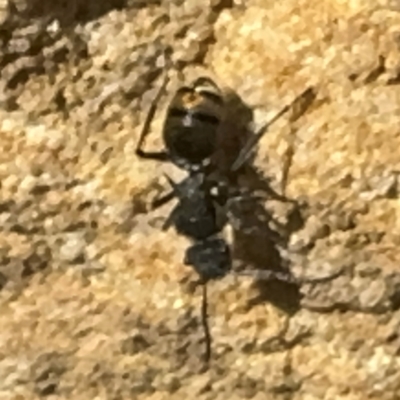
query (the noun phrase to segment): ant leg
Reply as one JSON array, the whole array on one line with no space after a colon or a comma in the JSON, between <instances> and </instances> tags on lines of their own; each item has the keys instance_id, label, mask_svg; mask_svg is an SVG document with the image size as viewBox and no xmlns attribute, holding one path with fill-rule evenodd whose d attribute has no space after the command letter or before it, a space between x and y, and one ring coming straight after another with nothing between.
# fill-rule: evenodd
<instances>
[{"instance_id":1,"label":"ant leg","mask_svg":"<svg viewBox=\"0 0 400 400\"><path fill-rule=\"evenodd\" d=\"M174 186L173 187L174 189L167 192L167 193L157 196L151 201L151 205L150 209L153 211L161 207L166 204L170 201L175 197L177 196L177 194ZM164 174L171 185L171 182L175 185L175 184L170 177L166 174Z\"/></svg>"},{"instance_id":2,"label":"ant leg","mask_svg":"<svg viewBox=\"0 0 400 400\"><path fill-rule=\"evenodd\" d=\"M207 285L204 281L202 285L203 287L202 299L201 312L201 317L202 323L205 339L205 347L204 360L207 368L211 357L211 350L212 340L209 327L208 320L208 308L207 289Z\"/></svg>"},{"instance_id":3,"label":"ant leg","mask_svg":"<svg viewBox=\"0 0 400 400\"><path fill-rule=\"evenodd\" d=\"M166 204L173 199L176 195L174 191L169 191L169 192L161 196L154 199L151 204L151 210L154 210Z\"/></svg>"},{"instance_id":4,"label":"ant leg","mask_svg":"<svg viewBox=\"0 0 400 400\"><path fill-rule=\"evenodd\" d=\"M271 197L272 199L283 202L284 203L290 203L296 205L298 205L298 202L295 200L289 198L284 195L280 194L271 188L265 190Z\"/></svg>"},{"instance_id":5,"label":"ant leg","mask_svg":"<svg viewBox=\"0 0 400 400\"><path fill-rule=\"evenodd\" d=\"M164 173L164 175L172 189L171 193L170 194L165 196L166 197L172 196L171 198L175 196L176 197L181 200L183 198L185 198L185 193L187 189L188 188L186 188L188 184L190 185L191 180L190 176L185 178L178 183L175 182L168 174ZM174 196L171 195L174 194Z\"/></svg>"},{"instance_id":6,"label":"ant leg","mask_svg":"<svg viewBox=\"0 0 400 400\"><path fill-rule=\"evenodd\" d=\"M259 129L257 133L251 137L240 152L239 155L233 164L231 168L233 172L239 169L248 159L253 149L270 126L283 115L289 111L297 102L304 98L307 98L314 95L314 89L311 87L309 87L298 96L289 104L285 106L269 121L265 125Z\"/></svg>"},{"instance_id":7,"label":"ant leg","mask_svg":"<svg viewBox=\"0 0 400 400\"><path fill-rule=\"evenodd\" d=\"M150 126L156 112L158 103L164 91L169 80L168 74L166 73L163 81L152 103L148 112L142 129L140 135L135 152L138 157L145 159L150 159L163 162L169 160L168 154L166 151L154 152L147 152L143 150L144 141L150 130Z\"/></svg>"},{"instance_id":8,"label":"ant leg","mask_svg":"<svg viewBox=\"0 0 400 400\"><path fill-rule=\"evenodd\" d=\"M340 270L336 272L326 276L317 278L297 278L292 275L288 272L275 271L267 270L253 270L235 271L231 272L236 276L247 276L252 277L257 280L271 280L273 279L290 283L304 284L305 283L321 283L326 282L332 280L336 278L342 274L344 269L340 269Z\"/></svg>"},{"instance_id":9,"label":"ant leg","mask_svg":"<svg viewBox=\"0 0 400 400\"><path fill-rule=\"evenodd\" d=\"M167 218L163 224L161 228L162 231L166 231L170 228L175 217L175 214L173 210L170 215Z\"/></svg>"},{"instance_id":10,"label":"ant leg","mask_svg":"<svg viewBox=\"0 0 400 400\"><path fill-rule=\"evenodd\" d=\"M294 277L288 272L277 271L267 270L245 270L243 271L233 271L232 273L236 276L245 276L254 278L256 280L277 280L289 283L298 283L298 280Z\"/></svg>"},{"instance_id":11,"label":"ant leg","mask_svg":"<svg viewBox=\"0 0 400 400\"><path fill-rule=\"evenodd\" d=\"M243 189L231 194L229 198L233 201L240 201L248 199L249 200L266 200L270 199L277 200L282 202L287 203L297 204L297 201L290 199L287 197L278 193L271 187L267 185L258 190L267 194L254 194L254 192L247 189Z\"/></svg>"},{"instance_id":12,"label":"ant leg","mask_svg":"<svg viewBox=\"0 0 400 400\"><path fill-rule=\"evenodd\" d=\"M173 189L173 192L177 194L179 193L179 184L176 183L169 175L165 173L164 175L170 185ZM181 184L183 182L182 180Z\"/></svg>"},{"instance_id":13,"label":"ant leg","mask_svg":"<svg viewBox=\"0 0 400 400\"><path fill-rule=\"evenodd\" d=\"M164 175L172 189L174 189L165 194L153 200L151 205L151 209L154 210L164 205L174 198L175 197L179 197L180 191L179 192L179 187L187 178L185 179L179 184L176 183L168 174L164 174Z\"/></svg>"},{"instance_id":14,"label":"ant leg","mask_svg":"<svg viewBox=\"0 0 400 400\"><path fill-rule=\"evenodd\" d=\"M330 281L338 277L344 272L345 268L341 268L337 271L332 273L332 274L321 277L315 278L298 278L297 281L302 284L305 283L311 283L309 284L317 283L321 283L325 282Z\"/></svg>"},{"instance_id":15,"label":"ant leg","mask_svg":"<svg viewBox=\"0 0 400 400\"><path fill-rule=\"evenodd\" d=\"M173 190L165 195L158 200L158 204L162 203L164 204L169 201L174 197L178 196L180 194L177 191L178 186L168 174L164 174L170 185L172 186ZM178 209L174 208L169 215L163 225L162 228L163 231L168 230L171 226L177 214L177 210Z\"/></svg>"},{"instance_id":16,"label":"ant leg","mask_svg":"<svg viewBox=\"0 0 400 400\"><path fill-rule=\"evenodd\" d=\"M179 197L179 184L176 183L168 174L164 174L164 175L168 181L168 182L173 189L173 190L169 192L165 195L158 199L157 199L153 202L153 206L158 206L158 207L164 204L165 204L173 198L175 197ZM176 216L177 211L176 207L170 214L167 218L162 227L163 231L167 230L171 227L172 223Z\"/></svg>"}]
</instances>

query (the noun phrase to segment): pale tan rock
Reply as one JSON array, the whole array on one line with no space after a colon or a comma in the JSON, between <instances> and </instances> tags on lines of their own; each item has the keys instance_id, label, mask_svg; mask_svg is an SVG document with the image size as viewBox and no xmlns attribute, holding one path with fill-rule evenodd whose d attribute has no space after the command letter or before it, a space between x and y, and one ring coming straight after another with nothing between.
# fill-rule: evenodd
<instances>
[{"instance_id":1,"label":"pale tan rock","mask_svg":"<svg viewBox=\"0 0 400 400\"><path fill-rule=\"evenodd\" d=\"M19 15L0 3L0 160L0 399L115 399L119 398L158 399L273 399L287 396L298 399L391 400L399 396L399 245L400 97L398 88L400 72L400 17L397 1L303 1L127 1L123 8L115 2L74 1L66 2L23 0L14 3ZM252 209L243 211L243 225L251 238L232 232L237 265L242 261L247 268L269 268L285 263L297 278L319 278L340 272L332 281L305 284L298 288L283 284L228 278L209 284L209 320L215 354L209 372L202 373L203 335L200 320L200 289L193 285L196 275L182 260L188 241L172 231L159 231L171 206L146 214L150 200L166 188L161 172L179 175L171 166L138 160L134 154L136 141L165 66L163 51L169 47L180 74L172 73L167 95L163 97L147 143L152 149L161 146L160 132L167 102L179 80L207 73L223 87L233 89L254 112L256 129L312 84L317 97L301 116L287 115L274 124L260 141L255 164L274 189L302 202L298 216L291 207L266 200L260 216ZM281 250L275 245L281 236Z\"/></svg>"}]
</instances>

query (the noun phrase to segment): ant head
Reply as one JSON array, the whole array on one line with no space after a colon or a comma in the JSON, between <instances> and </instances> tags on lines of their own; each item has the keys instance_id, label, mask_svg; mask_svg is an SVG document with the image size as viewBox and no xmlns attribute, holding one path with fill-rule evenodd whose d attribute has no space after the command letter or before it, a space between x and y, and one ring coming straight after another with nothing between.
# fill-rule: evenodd
<instances>
[{"instance_id":1,"label":"ant head","mask_svg":"<svg viewBox=\"0 0 400 400\"><path fill-rule=\"evenodd\" d=\"M232 264L230 249L227 243L223 240L219 238L210 238L196 243L187 249L184 261L186 265L192 265L196 271L205 283L209 280L221 278L228 274L231 270Z\"/></svg>"}]
</instances>

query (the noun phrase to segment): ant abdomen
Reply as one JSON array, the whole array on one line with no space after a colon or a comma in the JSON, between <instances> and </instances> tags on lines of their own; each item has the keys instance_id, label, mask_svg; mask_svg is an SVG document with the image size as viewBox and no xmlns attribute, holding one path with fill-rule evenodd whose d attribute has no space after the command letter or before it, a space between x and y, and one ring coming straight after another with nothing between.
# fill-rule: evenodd
<instances>
[{"instance_id":1,"label":"ant abdomen","mask_svg":"<svg viewBox=\"0 0 400 400\"><path fill-rule=\"evenodd\" d=\"M232 258L230 249L227 243L222 238L208 238L208 239L194 244L187 249L185 256L184 263L193 267L200 277L204 284L210 280L222 278L232 271Z\"/></svg>"}]
</instances>

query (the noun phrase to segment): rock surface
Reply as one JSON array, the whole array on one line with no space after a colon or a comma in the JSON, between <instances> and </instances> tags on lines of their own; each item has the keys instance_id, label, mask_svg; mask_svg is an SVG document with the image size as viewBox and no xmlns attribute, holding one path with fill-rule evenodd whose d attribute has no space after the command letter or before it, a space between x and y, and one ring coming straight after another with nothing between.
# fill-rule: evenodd
<instances>
[{"instance_id":1,"label":"rock surface","mask_svg":"<svg viewBox=\"0 0 400 400\"><path fill-rule=\"evenodd\" d=\"M138 0L74 1L0 0L0 400L47 399L302 399L391 400L400 397L400 256L397 249L400 242L400 2L394 1L285 0L281 1L179 0L142 1ZM163 188L162 171L174 171L172 166L137 160L133 151L148 108L162 78L165 48L169 50L177 70L167 90L171 94L180 82L205 73L236 93L253 112L255 129L311 85L317 98L295 118L291 113L274 124L261 140L254 163L273 189L303 204L297 212L276 201L267 201L250 219L243 210L242 231L234 232L237 258L248 268L289 268L297 277L318 278L334 274L331 280L297 286L229 277L209 285L210 323L213 340L213 358L209 371L202 370L203 335L199 314L201 292L190 287L196 274L181 263L187 239L159 229L171 205L146 214L148 200ZM149 146L160 146L161 108L154 122ZM270 214L282 229L271 229Z\"/></svg>"}]
</instances>

